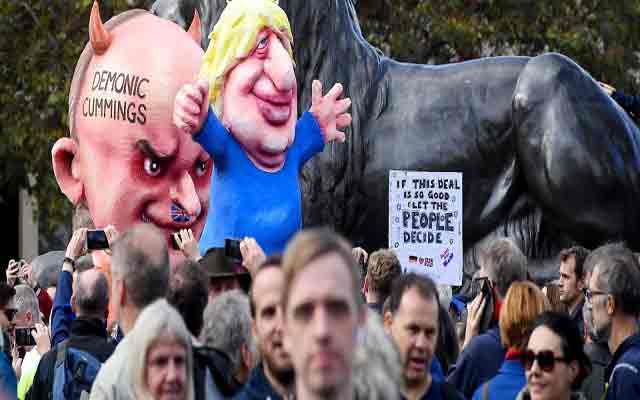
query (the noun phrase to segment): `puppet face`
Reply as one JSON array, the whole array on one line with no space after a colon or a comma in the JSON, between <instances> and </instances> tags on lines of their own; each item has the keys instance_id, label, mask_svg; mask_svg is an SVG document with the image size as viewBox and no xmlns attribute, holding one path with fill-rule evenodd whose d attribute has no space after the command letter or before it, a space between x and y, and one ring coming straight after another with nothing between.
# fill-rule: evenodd
<instances>
[{"instance_id":1,"label":"puppet face","mask_svg":"<svg viewBox=\"0 0 640 400\"><path fill-rule=\"evenodd\" d=\"M174 24L146 14L113 29L113 42L104 54L93 56L81 85L75 117L75 129L78 138L69 166L61 165L54 146L54 167L60 186L74 203L85 202L95 225L100 228L112 223L121 233L139 222L152 223L166 234L171 264L174 265L183 258L181 251L172 249L170 235L180 229L192 228L195 238L200 237L207 214L212 163L207 153L189 137L175 127L171 120L174 98L178 89L196 76L203 52L188 34ZM69 190L70 185L81 188L75 192ZM64 168L72 170L66 176Z\"/></svg>"},{"instance_id":2,"label":"puppet face","mask_svg":"<svg viewBox=\"0 0 640 400\"><path fill-rule=\"evenodd\" d=\"M287 40L266 27L259 33L253 50L248 57L235 66L227 75L222 93L224 105L222 120L224 124L244 148L248 156L258 168L270 172L279 170L284 164L287 148L292 144L297 116L297 86L292 60L281 40Z\"/></svg>"}]
</instances>

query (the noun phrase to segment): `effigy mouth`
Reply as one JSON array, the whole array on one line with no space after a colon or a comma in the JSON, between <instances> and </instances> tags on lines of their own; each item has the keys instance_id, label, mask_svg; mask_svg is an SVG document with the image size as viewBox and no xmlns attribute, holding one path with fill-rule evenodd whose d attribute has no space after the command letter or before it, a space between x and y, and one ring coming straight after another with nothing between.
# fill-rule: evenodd
<instances>
[{"instance_id":1,"label":"effigy mouth","mask_svg":"<svg viewBox=\"0 0 640 400\"><path fill-rule=\"evenodd\" d=\"M292 111L292 101L278 103L263 99L258 96L256 96L258 108L264 119L272 125L279 126L286 124L290 119Z\"/></svg>"}]
</instances>

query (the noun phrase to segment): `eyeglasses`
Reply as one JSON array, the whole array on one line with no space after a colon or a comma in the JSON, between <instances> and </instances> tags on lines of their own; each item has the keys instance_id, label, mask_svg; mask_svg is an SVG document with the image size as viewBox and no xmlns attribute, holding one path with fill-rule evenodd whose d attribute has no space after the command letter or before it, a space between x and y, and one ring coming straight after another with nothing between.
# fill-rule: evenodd
<instances>
[{"instance_id":1,"label":"eyeglasses","mask_svg":"<svg viewBox=\"0 0 640 400\"><path fill-rule=\"evenodd\" d=\"M589 288L584 288L583 291L583 293L586 299L590 304L594 296L603 295L607 295L610 293L599 291L593 290L587 289Z\"/></svg>"},{"instance_id":2,"label":"eyeglasses","mask_svg":"<svg viewBox=\"0 0 640 400\"><path fill-rule=\"evenodd\" d=\"M525 370L529 371L532 367L535 360L537 360L539 368L546 372L550 372L554 369L556 361L563 362L567 362L566 358L560 357L555 357L554 353L549 350L545 350L538 353L537 354L530 350L527 350L522 356L522 361L524 365Z\"/></svg>"}]
</instances>

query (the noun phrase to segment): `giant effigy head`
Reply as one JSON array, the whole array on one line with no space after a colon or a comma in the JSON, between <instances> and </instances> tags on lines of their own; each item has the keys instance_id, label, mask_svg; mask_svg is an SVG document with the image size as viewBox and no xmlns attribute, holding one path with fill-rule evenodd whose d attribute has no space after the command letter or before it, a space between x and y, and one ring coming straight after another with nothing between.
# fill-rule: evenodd
<instances>
[{"instance_id":1,"label":"giant effigy head","mask_svg":"<svg viewBox=\"0 0 640 400\"><path fill-rule=\"evenodd\" d=\"M231 0L227 5L209 37L210 43L203 60L201 76L209 81L210 101L217 116L241 145L256 167L266 171L279 170L284 163L286 151L293 141L297 114L297 85L294 69L292 32L287 15L278 5L277 0Z\"/></svg>"},{"instance_id":2,"label":"giant effigy head","mask_svg":"<svg viewBox=\"0 0 640 400\"><path fill-rule=\"evenodd\" d=\"M52 151L53 168L59 187L78 210L87 210L95 227L113 225L121 232L140 222L153 224L165 233L169 245L171 234L181 229L192 228L196 238L200 237L207 214L212 163L208 155L199 145L179 131L172 123L173 102L178 88L197 77L203 54L200 44L199 20L197 15L188 33L177 25L142 10L133 10L117 15L105 23L101 20L98 5L94 2L89 25L90 39L77 62L69 94L69 137L58 139ZM181 253L169 247L172 266L182 257Z\"/></svg>"}]
</instances>

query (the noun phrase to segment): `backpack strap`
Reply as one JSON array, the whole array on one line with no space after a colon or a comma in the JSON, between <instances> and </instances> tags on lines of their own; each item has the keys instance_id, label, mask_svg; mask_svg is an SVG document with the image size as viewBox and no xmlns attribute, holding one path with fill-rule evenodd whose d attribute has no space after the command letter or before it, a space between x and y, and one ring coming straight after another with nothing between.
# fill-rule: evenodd
<instances>
[{"instance_id":1,"label":"backpack strap","mask_svg":"<svg viewBox=\"0 0 640 400\"><path fill-rule=\"evenodd\" d=\"M483 386L482 396L482 400L489 400L489 382L486 382Z\"/></svg>"},{"instance_id":2,"label":"backpack strap","mask_svg":"<svg viewBox=\"0 0 640 400\"><path fill-rule=\"evenodd\" d=\"M56 361L55 363L56 367L64 363L66 358L66 352L68 345L68 339L66 339L59 343L57 347Z\"/></svg>"}]
</instances>

